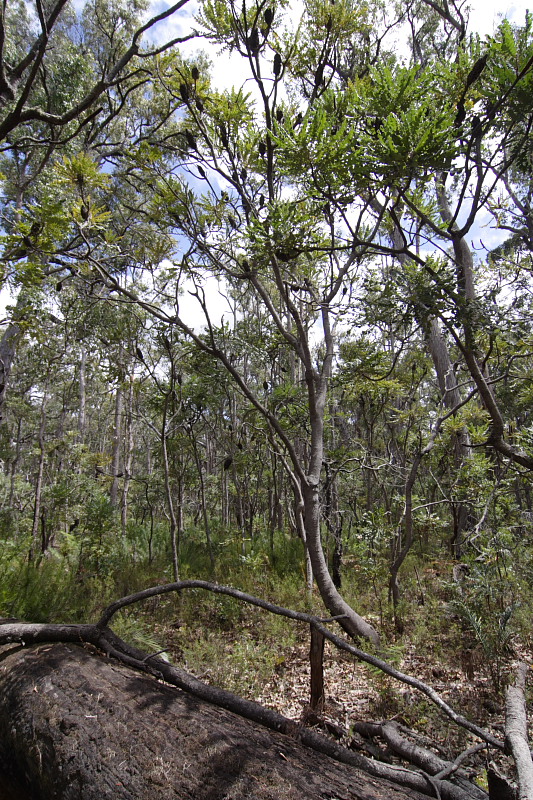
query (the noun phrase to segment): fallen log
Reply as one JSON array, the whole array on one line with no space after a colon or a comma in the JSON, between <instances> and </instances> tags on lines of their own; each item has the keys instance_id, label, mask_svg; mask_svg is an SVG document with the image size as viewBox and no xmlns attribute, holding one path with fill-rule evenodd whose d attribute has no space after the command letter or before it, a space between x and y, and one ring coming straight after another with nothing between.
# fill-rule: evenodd
<instances>
[{"instance_id":1,"label":"fallen log","mask_svg":"<svg viewBox=\"0 0 533 800\"><path fill-rule=\"evenodd\" d=\"M455 773L457 783L471 800L484 800L486 793L470 781L471 776L459 769L459 763L447 762L430 750L410 740L401 730L402 726L393 720L386 722L355 722L352 726L353 731L369 738L380 737L394 754L417 766L433 778L439 779ZM472 754L485 747L485 744L476 744L466 752Z\"/></svg>"},{"instance_id":2,"label":"fallen log","mask_svg":"<svg viewBox=\"0 0 533 800\"><path fill-rule=\"evenodd\" d=\"M486 794L456 774L459 761L434 767L415 770L393 763L383 763L346 747L314 730L286 718L278 712L219 688L208 685L156 654L147 654L132 647L117 637L109 627L109 623L116 612L135 603L158 595L190 589L200 589L228 595L289 618L310 624L314 630L340 648L422 692L451 719L498 750L504 747L503 742L457 713L428 685L395 669L377 657L360 650L331 632L322 624L333 620L321 620L310 615L283 608L235 589L201 581L190 580L154 587L120 599L105 608L96 624L46 624L26 623L13 620L0 620L0 645L21 645L28 648L37 645L76 645L78 654L83 645L114 659L121 665L146 674L179 690L198 701L206 703L268 729L308 748L329 763L333 760L354 769L363 781L377 781L376 794L370 794L367 785L361 795L357 781L349 794L338 793L341 798L380 797L383 786L387 786L386 796L392 796L390 787L394 786L400 797L435 797L441 800L474 800L481 800ZM13 675L18 674L18 665L9 663L11 672L5 675L5 667L0 668L0 736L5 749L0 751L0 768L10 763L9 748L16 739L17 726L6 726L9 714L2 705L2 696L7 704L10 697L17 696ZM58 799L106 797L100 785L96 794L60 793L55 785L46 788L41 800ZM21 759L18 769L32 778L35 758ZM274 794L280 797L329 797L333 795L312 795L306 782L304 794ZM203 796L180 789L180 793L168 796L201 800ZM75 687L79 684L74 673L70 687L71 703L75 709ZM271 796L263 793L253 796L248 791L242 795L253 800ZM35 697L26 695L31 718ZM55 765L55 771L63 775L64 767L60 758ZM43 727L44 741L54 741L52 734ZM58 709L57 718L63 727L68 726ZM40 649L38 659L45 659L46 650ZM136 788L131 796L143 800ZM34 793L31 800L38 800L42 796ZM77 772L89 776L77 765ZM25 753L22 745L15 752ZM209 800L219 796L208 794ZM91 714L86 713L84 718L91 719ZM193 763L197 760L192 750ZM11 652L7 659L15 658ZM226 798L241 796L230 794ZM122 762L128 763L126 755Z\"/></svg>"},{"instance_id":3,"label":"fallen log","mask_svg":"<svg viewBox=\"0 0 533 800\"><path fill-rule=\"evenodd\" d=\"M4 647L0 665L0 767L24 777L33 800L153 800L216 800L221 797L233 800L321 800L334 797L344 800L422 800L423 795L334 760L301 744L297 726L290 737L273 731L211 703L73 644Z\"/></svg>"},{"instance_id":4,"label":"fallen log","mask_svg":"<svg viewBox=\"0 0 533 800\"><path fill-rule=\"evenodd\" d=\"M517 770L519 787L517 796L518 800L531 800L533 796L533 762L528 741L526 702L525 698L527 675L529 669L528 665L523 662L517 665L515 683L507 688L506 695L506 714L505 724L506 744L515 761Z\"/></svg>"}]
</instances>

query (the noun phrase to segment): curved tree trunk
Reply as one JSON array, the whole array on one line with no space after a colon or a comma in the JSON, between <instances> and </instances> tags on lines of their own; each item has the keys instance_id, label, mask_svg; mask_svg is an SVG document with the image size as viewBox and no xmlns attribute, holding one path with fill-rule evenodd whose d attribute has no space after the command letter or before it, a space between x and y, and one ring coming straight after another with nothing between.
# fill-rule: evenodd
<instances>
[{"instance_id":1,"label":"curved tree trunk","mask_svg":"<svg viewBox=\"0 0 533 800\"><path fill-rule=\"evenodd\" d=\"M337 589L329 571L322 545L321 536L321 513L318 483L314 484L307 482L302 487L305 517L306 544L312 566L314 577L324 604L333 617L337 617L340 625L351 636L366 638L375 645L379 645L379 636L375 628L367 622L346 602Z\"/></svg>"},{"instance_id":2,"label":"curved tree trunk","mask_svg":"<svg viewBox=\"0 0 533 800\"><path fill-rule=\"evenodd\" d=\"M160 800L230 800L321 800L325 797L341 797L345 800L420 800L424 796L412 788L406 790L301 745L297 724L291 737L277 733L196 697L163 684L108 659L93 656L79 646L58 644L5 651L0 669L0 764L26 776L32 800L146 800L153 798Z\"/></svg>"}]
</instances>

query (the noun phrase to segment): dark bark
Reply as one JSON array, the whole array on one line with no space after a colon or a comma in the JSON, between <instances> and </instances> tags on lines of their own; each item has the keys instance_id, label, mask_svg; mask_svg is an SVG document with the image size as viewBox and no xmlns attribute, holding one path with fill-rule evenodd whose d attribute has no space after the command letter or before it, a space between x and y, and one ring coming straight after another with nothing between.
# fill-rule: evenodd
<instances>
[{"instance_id":1,"label":"dark bark","mask_svg":"<svg viewBox=\"0 0 533 800\"><path fill-rule=\"evenodd\" d=\"M323 634L311 625L310 631L311 636L309 660L310 658L310 704L311 710L315 711L323 709L325 699L324 686L323 662L325 639Z\"/></svg>"},{"instance_id":2,"label":"dark bark","mask_svg":"<svg viewBox=\"0 0 533 800\"><path fill-rule=\"evenodd\" d=\"M302 745L297 725L290 736L277 733L173 687L169 687L114 662L92 655L78 646L59 644L22 650L15 648L3 655L0 676L0 763L27 777L33 800L100 800L108 798L129 800L172 799L214 800L218 798L250 800L320 800L326 796L349 800L404 800L424 797L412 788L407 791Z\"/></svg>"}]
</instances>

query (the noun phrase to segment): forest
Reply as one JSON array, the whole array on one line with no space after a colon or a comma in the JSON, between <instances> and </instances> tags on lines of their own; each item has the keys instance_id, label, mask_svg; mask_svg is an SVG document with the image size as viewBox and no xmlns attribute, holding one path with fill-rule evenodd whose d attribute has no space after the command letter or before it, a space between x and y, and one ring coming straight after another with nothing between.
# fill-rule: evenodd
<instances>
[{"instance_id":1,"label":"forest","mask_svg":"<svg viewBox=\"0 0 533 800\"><path fill-rule=\"evenodd\" d=\"M533 797L533 775L525 717L520 721L526 765L517 753L509 723L516 691L525 707L526 672L532 662L533 562L533 15L500 23L489 36L475 33L462 0L247 0L181 0L174 4L101 0L6 0L0 20L1 327L0 338L0 645L79 640L150 673L147 653L156 653L152 674L174 683L181 664L214 702L233 708L227 694L299 720L311 742L316 728L375 760L413 762L390 733L394 725L427 749L411 792L440 798Z\"/></svg>"}]
</instances>

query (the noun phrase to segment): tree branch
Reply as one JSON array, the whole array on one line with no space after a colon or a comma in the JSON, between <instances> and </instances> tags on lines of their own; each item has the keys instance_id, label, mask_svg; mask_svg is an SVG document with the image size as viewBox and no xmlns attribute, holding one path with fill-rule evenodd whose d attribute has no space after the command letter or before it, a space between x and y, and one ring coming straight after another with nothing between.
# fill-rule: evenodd
<instances>
[{"instance_id":1,"label":"tree branch","mask_svg":"<svg viewBox=\"0 0 533 800\"><path fill-rule=\"evenodd\" d=\"M421 681L399 671L381 659L357 648L331 632L315 616L285 608L255 597L233 588L198 580L188 580L149 588L120 599L110 605L105 609L95 627L99 629L104 629L119 610L142 600L172 592L198 588L219 594L223 594L256 606L275 614L312 625L337 647L353 655L358 659L382 671L399 681L415 688L431 700L441 711L458 725L466 729L499 750L504 750L504 744L488 732L468 720L449 706L436 691Z\"/></svg>"}]
</instances>

